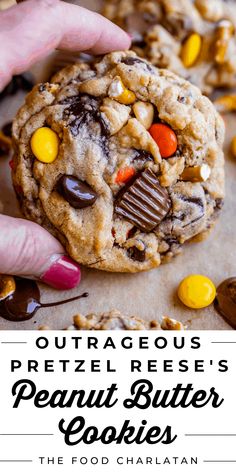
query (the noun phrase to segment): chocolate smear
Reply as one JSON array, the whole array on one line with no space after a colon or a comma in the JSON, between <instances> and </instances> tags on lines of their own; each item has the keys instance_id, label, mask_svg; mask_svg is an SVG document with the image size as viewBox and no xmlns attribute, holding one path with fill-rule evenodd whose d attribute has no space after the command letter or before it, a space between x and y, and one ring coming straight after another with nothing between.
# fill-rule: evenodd
<instances>
[{"instance_id":1,"label":"chocolate smear","mask_svg":"<svg viewBox=\"0 0 236 472\"><path fill-rule=\"evenodd\" d=\"M221 283L217 289L217 293L214 305L219 314L227 321L229 325L236 329L236 277L232 277L225 280Z\"/></svg>"},{"instance_id":2,"label":"chocolate smear","mask_svg":"<svg viewBox=\"0 0 236 472\"><path fill-rule=\"evenodd\" d=\"M171 207L171 201L168 193L166 189L160 185L157 176L150 169L146 169L127 185L122 190L118 195L115 204L115 212L119 215L132 223L144 232L150 232L163 220L168 213Z\"/></svg>"},{"instance_id":3,"label":"chocolate smear","mask_svg":"<svg viewBox=\"0 0 236 472\"><path fill-rule=\"evenodd\" d=\"M59 180L57 186L57 190L72 207L76 209L82 209L91 206L96 200L98 195L87 183L80 180L72 175L63 175Z\"/></svg>"},{"instance_id":4,"label":"chocolate smear","mask_svg":"<svg viewBox=\"0 0 236 472\"><path fill-rule=\"evenodd\" d=\"M71 298L57 302L44 304L40 300L40 292L37 284L34 280L24 279L18 277L14 277L15 283L16 284L14 292L4 299L0 300L0 316L9 321L19 322L28 320L32 318L36 313L39 309L44 308L57 306L71 302L88 296L88 293L84 293L81 295Z\"/></svg>"}]
</instances>

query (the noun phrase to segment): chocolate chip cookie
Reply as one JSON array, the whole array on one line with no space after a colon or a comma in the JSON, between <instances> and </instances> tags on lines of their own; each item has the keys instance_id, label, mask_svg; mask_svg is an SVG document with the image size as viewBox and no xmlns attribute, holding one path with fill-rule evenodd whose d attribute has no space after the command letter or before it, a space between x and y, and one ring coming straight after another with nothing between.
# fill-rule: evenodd
<instances>
[{"instance_id":1,"label":"chocolate chip cookie","mask_svg":"<svg viewBox=\"0 0 236 472\"><path fill-rule=\"evenodd\" d=\"M201 88L204 93L210 94L214 88L223 87L236 87L236 14L235 1L231 0L161 0L157 1L151 0L107 0L105 4L104 13L109 19L117 23L131 34L133 39L133 49L140 55L148 59L156 66L169 69L187 79Z\"/></svg>"},{"instance_id":2,"label":"chocolate chip cookie","mask_svg":"<svg viewBox=\"0 0 236 472\"><path fill-rule=\"evenodd\" d=\"M222 148L224 137L224 123L211 102L193 85L169 71L158 69L131 51L111 53L90 64L78 64L62 70L48 83L37 85L27 97L25 104L19 111L13 125L13 135L15 150L13 166L13 181L24 215L42 225L62 242L72 258L84 265L108 271L137 272L155 268L179 252L185 241L201 239L214 224L223 202L224 192L224 159Z\"/></svg>"}]
</instances>

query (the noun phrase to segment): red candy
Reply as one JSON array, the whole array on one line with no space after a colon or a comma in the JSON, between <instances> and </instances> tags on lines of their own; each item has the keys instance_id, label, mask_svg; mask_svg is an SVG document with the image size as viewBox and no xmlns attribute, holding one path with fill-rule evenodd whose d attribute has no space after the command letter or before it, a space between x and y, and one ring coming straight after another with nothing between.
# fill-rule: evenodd
<instances>
[{"instance_id":1,"label":"red candy","mask_svg":"<svg viewBox=\"0 0 236 472\"><path fill-rule=\"evenodd\" d=\"M119 170L117 174L115 182L119 184L125 183L129 181L135 174L136 172L134 168L132 167L126 167L119 169Z\"/></svg>"},{"instance_id":2,"label":"red candy","mask_svg":"<svg viewBox=\"0 0 236 472\"><path fill-rule=\"evenodd\" d=\"M149 130L150 134L157 144L159 148L161 156L164 158L168 158L175 154L178 145L177 138L177 137L174 131L168 126L164 124L158 123L154 124L153 124Z\"/></svg>"}]
</instances>

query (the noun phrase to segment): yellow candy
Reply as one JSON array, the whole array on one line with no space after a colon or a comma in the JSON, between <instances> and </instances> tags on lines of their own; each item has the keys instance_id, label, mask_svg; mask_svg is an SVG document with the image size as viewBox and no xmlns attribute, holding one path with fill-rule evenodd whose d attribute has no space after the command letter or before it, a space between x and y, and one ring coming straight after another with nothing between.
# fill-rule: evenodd
<instances>
[{"instance_id":1,"label":"yellow candy","mask_svg":"<svg viewBox=\"0 0 236 472\"><path fill-rule=\"evenodd\" d=\"M113 81L109 89L109 95L112 99L113 98L122 104L129 105L134 103L136 99L136 95L131 90L127 89L120 78L121 77L116 77Z\"/></svg>"},{"instance_id":2,"label":"yellow candy","mask_svg":"<svg viewBox=\"0 0 236 472\"><path fill-rule=\"evenodd\" d=\"M51 163L57 158L59 147L59 140L58 136L54 131L49 128L45 127L41 127L34 132L31 139L31 148L33 153L38 160L44 163Z\"/></svg>"},{"instance_id":3,"label":"yellow candy","mask_svg":"<svg viewBox=\"0 0 236 472\"><path fill-rule=\"evenodd\" d=\"M136 98L135 94L131 91L127 89L125 89L122 94L117 97L116 96L116 100L120 102L122 104L129 105L135 102Z\"/></svg>"},{"instance_id":4,"label":"yellow candy","mask_svg":"<svg viewBox=\"0 0 236 472\"><path fill-rule=\"evenodd\" d=\"M202 39L200 35L196 33L194 33L189 36L185 42L182 47L181 56L182 61L185 67L188 68L192 66L196 61L198 58L201 51L202 41Z\"/></svg>"},{"instance_id":5,"label":"yellow candy","mask_svg":"<svg viewBox=\"0 0 236 472\"><path fill-rule=\"evenodd\" d=\"M216 289L212 281L208 277L201 275L194 274L188 276L184 279L183 279L178 288L178 296L183 304L190 308L197 309L204 308L210 305L214 301L216 294Z\"/></svg>"}]
</instances>

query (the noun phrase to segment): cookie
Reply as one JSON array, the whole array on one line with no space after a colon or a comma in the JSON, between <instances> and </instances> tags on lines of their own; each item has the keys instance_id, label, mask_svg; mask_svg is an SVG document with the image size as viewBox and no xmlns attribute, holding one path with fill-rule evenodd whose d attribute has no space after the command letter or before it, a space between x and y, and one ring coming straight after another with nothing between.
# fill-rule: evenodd
<instances>
[{"instance_id":1,"label":"cookie","mask_svg":"<svg viewBox=\"0 0 236 472\"><path fill-rule=\"evenodd\" d=\"M156 66L168 69L182 76L201 88L205 94L210 94L215 88L222 87L232 88L236 86L236 16L235 1L231 0L161 0L157 1L153 0L111 0L107 0L105 4L104 13L109 19L115 22L128 31L133 37L133 49L140 55L151 61Z\"/></svg>"},{"instance_id":2,"label":"cookie","mask_svg":"<svg viewBox=\"0 0 236 472\"><path fill-rule=\"evenodd\" d=\"M155 268L179 252L184 242L202 238L214 224L223 202L224 192L224 158L222 148L224 137L224 123L211 102L193 85L169 71L158 69L131 51L111 53L91 64L77 64L58 73L50 83L37 85L27 97L13 124L13 136L15 151L13 170L13 181L24 215L43 226L61 241L72 258L84 265L108 271L137 272Z\"/></svg>"}]
</instances>

